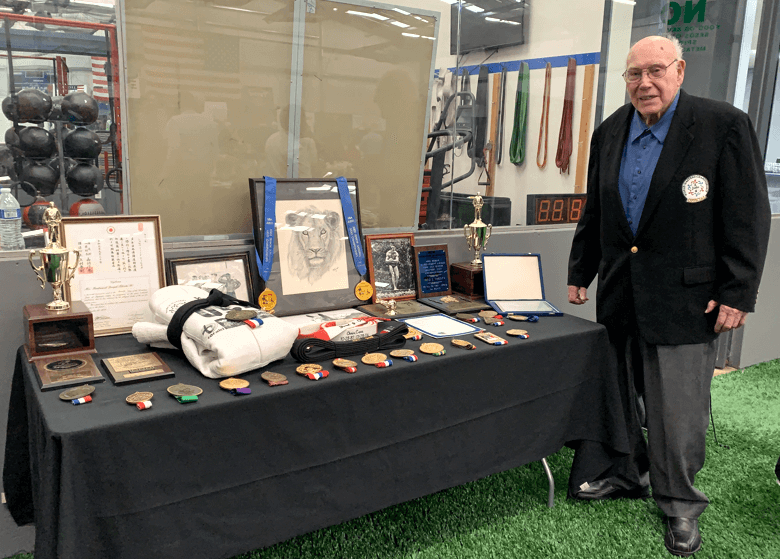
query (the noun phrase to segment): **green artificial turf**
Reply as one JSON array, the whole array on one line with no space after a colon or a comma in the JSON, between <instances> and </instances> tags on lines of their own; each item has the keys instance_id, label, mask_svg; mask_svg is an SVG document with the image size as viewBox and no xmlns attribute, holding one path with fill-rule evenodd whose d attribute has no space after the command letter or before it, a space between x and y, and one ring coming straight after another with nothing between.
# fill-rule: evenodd
<instances>
[{"instance_id":1,"label":"green artificial turf","mask_svg":"<svg viewBox=\"0 0 780 559\"><path fill-rule=\"evenodd\" d=\"M663 516L653 501L575 502L565 499L567 478L574 452L564 449L547 459L556 481L555 508L547 508L547 481L540 463L535 463L373 513L346 523L306 534L268 548L240 555L233 559L458 559L523 558L634 559L671 557L663 546ZM716 377L713 381L712 398L718 442L731 448L717 446L710 428L706 465L697 478L697 486L707 494L712 503L700 520L704 548L694 556L699 559L780 559L780 487L775 480L774 467L780 453L780 359ZM31 559L32 555L17 555L14 559Z\"/></svg>"}]
</instances>

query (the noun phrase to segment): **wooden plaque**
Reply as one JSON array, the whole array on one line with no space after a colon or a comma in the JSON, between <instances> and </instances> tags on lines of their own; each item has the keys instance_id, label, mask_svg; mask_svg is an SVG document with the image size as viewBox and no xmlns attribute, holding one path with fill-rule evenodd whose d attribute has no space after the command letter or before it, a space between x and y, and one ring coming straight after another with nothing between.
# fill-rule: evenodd
<instances>
[{"instance_id":1,"label":"wooden plaque","mask_svg":"<svg viewBox=\"0 0 780 559\"><path fill-rule=\"evenodd\" d=\"M93 317L88 308L80 301L72 301L70 309L63 311L51 311L46 309L44 304L28 305L24 306L23 313L25 324L25 349L29 361L51 356L73 353L95 353L94 338Z\"/></svg>"}]
</instances>

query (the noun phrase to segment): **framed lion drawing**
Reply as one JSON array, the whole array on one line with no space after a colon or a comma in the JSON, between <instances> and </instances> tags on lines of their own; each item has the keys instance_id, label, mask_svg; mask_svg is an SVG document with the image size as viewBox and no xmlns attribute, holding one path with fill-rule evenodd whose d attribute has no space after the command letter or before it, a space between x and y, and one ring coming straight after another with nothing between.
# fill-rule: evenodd
<instances>
[{"instance_id":1,"label":"framed lion drawing","mask_svg":"<svg viewBox=\"0 0 780 559\"><path fill-rule=\"evenodd\" d=\"M351 307L361 303L354 294L354 289L361 278L355 267L345 226L344 213L335 180L297 179L277 179L275 207L275 232L273 266L266 285L260 287L272 289L277 297L276 316L283 316ZM265 216L265 180L250 179L250 192L252 207L255 246L261 261L264 239L263 225ZM348 185L352 204L360 233L360 211L356 179L348 179Z\"/></svg>"}]
</instances>

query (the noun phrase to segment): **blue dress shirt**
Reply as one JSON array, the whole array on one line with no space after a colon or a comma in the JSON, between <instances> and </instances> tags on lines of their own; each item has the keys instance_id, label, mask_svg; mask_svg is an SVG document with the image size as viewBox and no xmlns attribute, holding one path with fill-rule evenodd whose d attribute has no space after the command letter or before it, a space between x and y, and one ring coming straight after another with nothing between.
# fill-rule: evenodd
<instances>
[{"instance_id":1,"label":"blue dress shirt","mask_svg":"<svg viewBox=\"0 0 780 559\"><path fill-rule=\"evenodd\" d=\"M658 122L648 128L636 110L631 122L628 138L623 150L619 178L619 190L625 214L632 232L636 235L639 223L646 200L651 180L665 141L679 98L679 91L671 105Z\"/></svg>"}]
</instances>

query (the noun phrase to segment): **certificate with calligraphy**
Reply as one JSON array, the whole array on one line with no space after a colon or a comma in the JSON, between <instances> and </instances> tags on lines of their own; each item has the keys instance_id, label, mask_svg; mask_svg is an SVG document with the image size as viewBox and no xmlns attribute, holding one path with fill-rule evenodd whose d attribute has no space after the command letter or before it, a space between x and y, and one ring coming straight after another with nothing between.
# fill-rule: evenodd
<instances>
[{"instance_id":1,"label":"certificate with calligraphy","mask_svg":"<svg viewBox=\"0 0 780 559\"><path fill-rule=\"evenodd\" d=\"M64 217L61 224L63 246L80 251L80 261L66 294L68 301L81 300L93 314L95 336L109 335L130 332L134 323L151 319L148 303L152 293L165 285L160 222L159 216L97 216L80 218Z\"/></svg>"}]
</instances>

